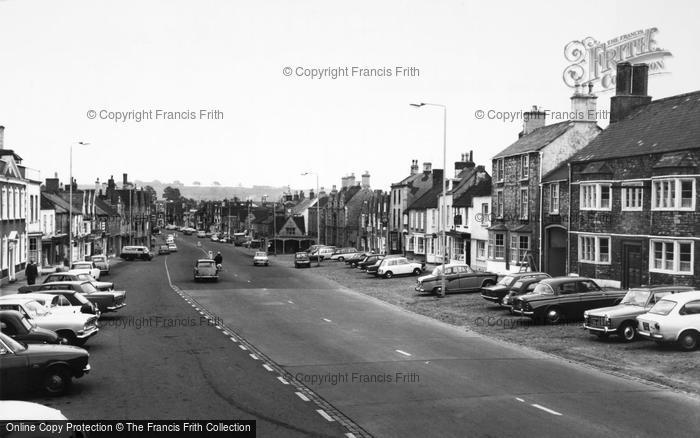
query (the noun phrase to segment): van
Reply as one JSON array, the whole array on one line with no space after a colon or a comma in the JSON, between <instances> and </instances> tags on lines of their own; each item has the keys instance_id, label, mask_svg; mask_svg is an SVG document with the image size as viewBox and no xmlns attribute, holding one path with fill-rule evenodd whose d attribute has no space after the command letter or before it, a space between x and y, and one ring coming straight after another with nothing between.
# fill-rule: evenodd
<instances>
[{"instance_id":1,"label":"van","mask_svg":"<svg viewBox=\"0 0 700 438\"><path fill-rule=\"evenodd\" d=\"M152 259L152 255L147 247L143 246L124 246L120 254L120 258L128 261L138 259L150 261Z\"/></svg>"}]
</instances>

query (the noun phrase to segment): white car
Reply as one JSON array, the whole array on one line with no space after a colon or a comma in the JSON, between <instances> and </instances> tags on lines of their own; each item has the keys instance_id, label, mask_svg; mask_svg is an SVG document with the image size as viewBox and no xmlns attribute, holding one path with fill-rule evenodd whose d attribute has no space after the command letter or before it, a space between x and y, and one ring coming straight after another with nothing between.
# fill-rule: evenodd
<instances>
[{"instance_id":1,"label":"white car","mask_svg":"<svg viewBox=\"0 0 700 438\"><path fill-rule=\"evenodd\" d=\"M81 262L74 262L71 266L71 270L87 270L93 276L95 280L99 280L101 272L99 268L95 264L94 262L90 261L83 261Z\"/></svg>"},{"instance_id":2,"label":"white car","mask_svg":"<svg viewBox=\"0 0 700 438\"><path fill-rule=\"evenodd\" d=\"M253 258L253 262L254 266L260 265L267 266L269 265L269 259L267 253L263 251L257 251L254 256Z\"/></svg>"},{"instance_id":3,"label":"white car","mask_svg":"<svg viewBox=\"0 0 700 438\"><path fill-rule=\"evenodd\" d=\"M64 313L54 312L44 306L36 300L31 298L26 298L20 295L0 296L0 310L16 310L34 321L38 327L54 331L60 336L64 338L72 345L82 345L99 331L97 324L97 316L81 313Z\"/></svg>"},{"instance_id":4,"label":"white car","mask_svg":"<svg viewBox=\"0 0 700 438\"><path fill-rule=\"evenodd\" d=\"M643 337L661 343L675 343L683 350L692 350L698 347L700 340L700 291L692 291L664 296L646 313L637 317L638 327L638 334Z\"/></svg>"},{"instance_id":5,"label":"white car","mask_svg":"<svg viewBox=\"0 0 700 438\"><path fill-rule=\"evenodd\" d=\"M7 400L0 400L0 423L11 421L66 421L67 419L60 410L52 408L36 403L23 401ZM55 436L70 436L61 434Z\"/></svg>"},{"instance_id":6,"label":"white car","mask_svg":"<svg viewBox=\"0 0 700 438\"><path fill-rule=\"evenodd\" d=\"M403 257L396 257L394 258L385 258L381 263L377 271L377 275L386 278L391 278L397 275L420 275L423 269L422 264L418 262L409 261L409 260Z\"/></svg>"},{"instance_id":7,"label":"white car","mask_svg":"<svg viewBox=\"0 0 700 438\"><path fill-rule=\"evenodd\" d=\"M82 306L73 305L72 306L68 299L60 295L41 293L29 293L27 294L15 295L15 297L31 299L35 300L53 312L58 313L82 313Z\"/></svg>"},{"instance_id":8,"label":"white car","mask_svg":"<svg viewBox=\"0 0 700 438\"><path fill-rule=\"evenodd\" d=\"M170 252L177 252L178 249L176 244L174 243L168 243L168 248Z\"/></svg>"}]
</instances>

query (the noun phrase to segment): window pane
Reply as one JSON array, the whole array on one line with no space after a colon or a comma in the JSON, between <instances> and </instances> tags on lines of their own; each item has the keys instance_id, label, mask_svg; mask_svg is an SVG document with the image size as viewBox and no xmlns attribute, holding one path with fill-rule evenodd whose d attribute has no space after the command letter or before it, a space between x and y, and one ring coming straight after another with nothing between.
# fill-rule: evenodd
<instances>
[{"instance_id":1,"label":"window pane","mask_svg":"<svg viewBox=\"0 0 700 438\"><path fill-rule=\"evenodd\" d=\"M662 269L663 265L663 244L660 242L654 242L654 268L658 269Z\"/></svg>"},{"instance_id":2,"label":"window pane","mask_svg":"<svg viewBox=\"0 0 700 438\"><path fill-rule=\"evenodd\" d=\"M599 257L600 257L599 261L602 262L609 262L609 238L604 237L600 237L602 238L599 238Z\"/></svg>"},{"instance_id":3,"label":"window pane","mask_svg":"<svg viewBox=\"0 0 700 438\"><path fill-rule=\"evenodd\" d=\"M610 186L606 186L604 185L602 186L601 187L601 203L600 207L603 208L609 208L610 206Z\"/></svg>"},{"instance_id":4,"label":"window pane","mask_svg":"<svg viewBox=\"0 0 700 438\"><path fill-rule=\"evenodd\" d=\"M681 208L691 208L693 199L693 181L689 180L681 180Z\"/></svg>"},{"instance_id":5,"label":"window pane","mask_svg":"<svg viewBox=\"0 0 700 438\"><path fill-rule=\"evenodd\" d=\"M679 270L682 272L691 272L692 268L691 262L692 256L692 244L688 243L679 243L680 251L680 261Z\"/></svg>"},{"instance_id":6,"label":"window pane","mask_svg":"<svg viewBox=\"0 0 700 438\"><path fill-rule=\"evenodd\" d=\"M669 270L674 270L674 251L673 244L669 242L663 243L664 247L664 258L665 260L664 269Z\"/></svg>"}]
</instances>

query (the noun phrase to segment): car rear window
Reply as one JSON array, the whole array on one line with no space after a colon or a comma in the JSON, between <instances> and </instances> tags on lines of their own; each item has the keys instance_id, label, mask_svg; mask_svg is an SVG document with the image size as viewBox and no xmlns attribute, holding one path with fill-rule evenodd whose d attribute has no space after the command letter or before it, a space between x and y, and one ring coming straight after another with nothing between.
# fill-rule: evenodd
<instances>
[{"instance_id":1,"label":"car rear window","mask_svg":"<svg viewBox=\"0 0 700 438\"><path fill-rule=\"evenodd\" d=\"M668 315L673 309L677 304L675 301L668 300L662 299L655 304L649 311L649 313L661 315Z\"/></svg>"}]
</instances>

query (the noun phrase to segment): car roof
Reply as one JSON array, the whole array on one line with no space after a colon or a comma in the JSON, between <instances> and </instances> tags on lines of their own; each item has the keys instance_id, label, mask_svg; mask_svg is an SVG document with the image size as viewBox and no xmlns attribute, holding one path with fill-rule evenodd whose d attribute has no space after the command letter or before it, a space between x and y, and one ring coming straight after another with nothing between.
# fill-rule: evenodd
<instances>
[{"instance_id":1,"label":"car roof","mask_svg":"<svg viewBox=\"0 0 700 438\"><path fill-rule=\"evenodd\" d=\"M693 291L696 289L692 286L670 285L647 285L649 286L633 287L628 290L646 290L655 291L674 290Z\"/></svg>"},{"instance_id":2,"label":"car roof","mask_svg":"<svg viewBox=\"0 0 700 438\"><path fill-rule=\"evenodd\" d=\"M200 262L216 262L212 259L197 259L198 264Z\"/></svg>"},{"instance_id":3,"label":"car roof","mask_svg":"<svg viewBox=\"0 0 700 438\"><path fill-rule=\"evenodd\" d=\"M23 295L11 295L1 296L0 299L1 301L12 304L24 304L31 301L37 301L33 298L23 296L26 294L21 294Z\"/></svg>"},{"instance_id":4,"label":"car roof","mask_svg":"<svg viewBox=\"0 0 700 438\"><path fill-rule=\"evenodd\" d=\"M63 285L81 285L87 283L93 284L90 280L74 280L72 281L59 281L55 282L45 283L39 286L43 286L45 284L49 284L54 285L58 284Z\"/></svg>"},{"instance_id":5,"label":"car roof","mask_svg":"<svg viewBox=\"0 0 700 438\"><path fill-rule=\"evenodd\" d=\"M563 276L561 277L548 278L541 280L542 285L543 284L554 284L561 283L569 281L591 281L593 280L587 277L571 276Z\"/></svg>"},{"instance_id":6,"label":"car roof","mask_svg":"<svg viewBox=\"0 0 700 438\"><path fill-rule=\"evenodd\" d=\"M700 300L700 290L692 290L694 291L685 292L674 294L666 295L661 299L664 300L673 301L677 303L682 304L689 302L689 301Z\"/></svg>"},{"instance_id":7,"label":"car roof","mask_svg":"<svg viewBox=\"0 0 700 438\"><path fill-rule=\"evenodd\" d=\"M20 294L23 296L27 298L36 299L51 300L55 299L56 295L52 294L42 293L30 293L26 294Z\"/></svg>"}]
</instances>

